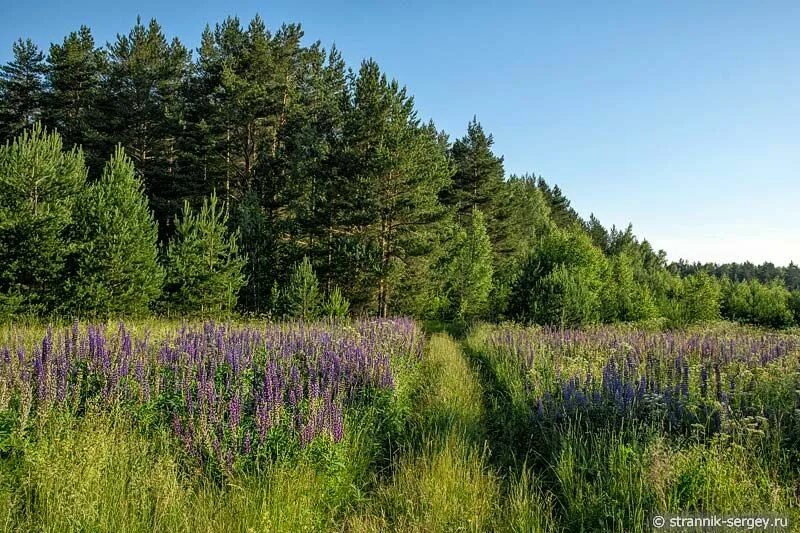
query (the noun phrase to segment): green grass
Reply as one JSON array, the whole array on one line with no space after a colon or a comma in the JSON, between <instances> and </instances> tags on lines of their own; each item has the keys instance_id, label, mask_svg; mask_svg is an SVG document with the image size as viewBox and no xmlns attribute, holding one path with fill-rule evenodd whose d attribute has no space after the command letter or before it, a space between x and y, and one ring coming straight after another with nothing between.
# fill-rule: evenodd
<instances>
[{"instance_id":1,"label":"green grass","mask_svg":"<svg viewBox=\"0 0 800 533\"><path fill-rule=\"evenodd\" d=\"M642 428L614 428L589 432L579 421L544 436L528 419L524 385L510 360L486 352L484 328L474 329L463 343L457 342L441 328L429 338L422 363L398 370L397 389L387 404L346 419L345 440L334 446L311 447L304 452L218 476L191 460L168 429L142 428L127 412L91 410L79 415L54 412L31 427L27 436L0 452L0 528L4 531L237 532L277 531L428 532L477 531L549 532L554 531L650 531L648 521L654 511L735 512L773 511L791 514L795 524L800 524L800 478L785 471L792 463L777 444L764 439L747 445L725 436L709 441L674 440Z\"/></svg>"},{"instance_id":2,"label":"green grass","mask_svg":"<svg viewBox=\"0 0 800 533\"><path fill-rule=\"evenodd\" d=\"M791 516L796 529L800 524L800 480L790 451L795 444L779 441L780 431L722 434L708 440L666 435L651 428L634 425L612 427L579 418L557 428L544 427L531 420L531 405L520 365L507 352L493 352L486 343L487 327L477 327L465 341L467 352L481 372L486 389L488 417L488 439L493 445L495 470L533 476L538 508L549 508L549 521L543 521L538 530L650 532L649 519L655 512L736 513L774 512ZM759 398L770 396L771 405L791 405L794 399L776 397L786 392L789 382L800 383L797 365L799 354L795 354L793 361L782 362L781 371L758 376L753 395ZM603 354L570 354L570 362L577 365ZM546 360L542 362L545 372L535 376L540 380L546 379ZM514 494L514 486L506 489L506 494ZM506 519L505 525L514 524L513 519ZM796 412L794 424L800 420Z\"/></svg>"}]
</instances>

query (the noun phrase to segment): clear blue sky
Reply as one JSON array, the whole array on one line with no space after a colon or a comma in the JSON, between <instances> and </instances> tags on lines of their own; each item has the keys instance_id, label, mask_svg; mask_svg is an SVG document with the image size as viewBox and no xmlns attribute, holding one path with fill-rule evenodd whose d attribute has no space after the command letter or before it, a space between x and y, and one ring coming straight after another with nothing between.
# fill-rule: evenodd
<instances>
[{"instance_id":1,"label":"clear blue sky","mask_svg":"<svg viewBox=\"0 0 800 533\"><path fill-rule=\"evenodd\" d=\"M800 262L800 2L712 1L544 3L513 2L353 1L273 2L192 0L119 2L91 0L25 2L0 0L0 61L8 60L12 41L23 35L44 46L83 24L91 26L99 43L111 40L117 32L127 32L137 16L158 18L167 33L196 48L202 27L233 13L246 21L259 12L272 28L283 22L302 22L308 42L336 43L351 66L370 56L414 93L421 118L431 118L452 137L461 136L473 114L494 134L497 152L505 156L507 173L535 172L560 185L582 216L593 212L607 225L633 222L636 232L667 252L670 259Z\"/></svg>"}]
</instances>

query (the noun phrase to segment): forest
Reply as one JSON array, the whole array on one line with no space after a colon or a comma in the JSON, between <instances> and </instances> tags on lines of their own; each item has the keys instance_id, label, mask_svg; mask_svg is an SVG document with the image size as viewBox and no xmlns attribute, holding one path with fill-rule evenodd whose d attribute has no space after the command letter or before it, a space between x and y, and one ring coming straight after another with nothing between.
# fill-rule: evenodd
<instances>
[{"instance_id":1,"label":"forest","mask_svg":"<svg viewBox=\"0 0 800 533\"><path fill-rule=\"evenodd\" d=\"M780 328L797 322L800 309L800 269L796 267L666 264L665 255L627 229L607 228L593 216L583 221L560 188L533 174L505 176L502 156L494 152L492 135L473 117L464 135L453 139L417 115L411 93L368 59L355 70L344 64L338 49L304 44L301 27L287 24L272 33L258 16L245 26L235 17L205 29L195 54L166 34L155 20L137 25L103 48L85 26L43 51L23 38L13 45L13 60L0 68L0 179L2 183L0 210L0 316L141 316L152 312L200 315L231 311L252 315L290 316L293 271L312 272L318 284L317 314L334 291L354 314L469 320L486 318L569 325L657 319L673 326L721 317Z\"/></svg>"},{"instance_id":2,"label":"forest","mask_svg":"<svg viewBox=\"0 0 800 533\"><path fill-rule=\"evenodd\" d=\"M151 19L103 45L83 26L44 50L25 37L14 43L12 60L0 67L0 527L4 531L54 531L647 532L669 513L736 513L774 517L773 530L792 531L800 521L800 266L765 263L705 264L673 261L632 230L581 217L553 176L507 175L503 158L477 116L464 118L465 132L445 132L418 114L411 90L387 75L373 59L347 66L338 49L308 42L299 24L270 30L258 15L246 24L234 17L204 29L198 49L190 50Z\"/></svg>"}]
</instances>

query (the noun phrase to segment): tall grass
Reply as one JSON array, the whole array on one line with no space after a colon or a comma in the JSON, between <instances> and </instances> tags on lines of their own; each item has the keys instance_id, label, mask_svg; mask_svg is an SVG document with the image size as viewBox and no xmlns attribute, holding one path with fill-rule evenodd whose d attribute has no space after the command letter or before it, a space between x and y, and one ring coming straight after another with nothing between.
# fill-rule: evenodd
<instances>
[{"instance_id":1,"label":"tall grass","mask_svg":"<svg viewBox=\"0 0 800 533\"><path fill-rule=\"evenodd\" d=\"M676 337L634 330L557 332L483 326L473 330L466 343L492 385L488 392L493 404L489 435L502 455L499 462L514 471L532 469L545 502L551 503L557 528L567 531L650 531L649 518L656 512L776 512L792 516L796 525L800 516L800 473L797 468L795 430L788 426L800 422L800 357L797 338L767 336L762 332L740 329ZM672 394L677 395L683 386L687 391L676 412L696 423L682 423L677 415L665 422ZM678 367L668 352L685 339L686 347L679 355L691 362ZM629 353L624 373L620 376L608 361ZM682 382L665 383L672 367L682 368ZM640 361L646 361L646 381L633 373ZM602 386L592 385L592 373L603 376ZM643 384L641 393L625 382ZM713 425L714 415L722 419Z\"/></svg>"},{"instance_id":2,"label":"tall grass","mask_svg":"<svg viewBox=\"0 0 800 533\"><path fill-rule=\"evenodd\" d=\"M506 478L493 468L491 461L491 443L487 440L484 392L478 376L468 363L459 345L445 334L435 334L430 340L421 372L424 379L417 394L416 412L405 448L394 461L392 475L375 492L366 512L352 518L348 524L355 531L507 531L534 532L554 530L552 520L553 500L544 493L533 471L527 468Z\"/></svg>"},{"instance_id":3,"label":"tall grass","mask_svg":"<svg viewBox=\"0 0 800 533\"><path fill-rule=\"evenodd\" d=\"M616 332L605 332L597 345L591 332L576 332L565 337L535 329L497 336L502 329L479 327L472 330L463 346L444 333L432 334L421 358L401 358L393 362L394 384L390 394L377 395L372 402L345 411L343 437L337 442L322 438L265 460L237 462L223 473L192 455L170 426L142 423L127 406L88 402L80 409L39 409L24 433L8 433L9 425L0 418L0 528L5 531L214 531L401 531L424 532L475 531L547 532L598 531L625 532L650 531L649 519L654 512L779 512L800 523L800 475L793 436L800 434L800 413L791 411L800 387L800 353L780 351L794 344L770 344L753 331L737 329L718 333L768 350L776 360L733 362L736 366L719 368L722 382L731 374L753 383L737 391L725 423L712 426L665 425L647 409L663 414L657 395L637 403L569 402L589 374L605 367ZM718 405L702 393L698 366L703 359L692 351L688 398L709 410ZM659 350L647 333L628 329L620 334ZM667 354L660 354L657 369L669 369ZM551 392L547 409L540 410L538 398ZM568 383L575 372L587 372L579 383Z\"/></svg>"}]
</instances>

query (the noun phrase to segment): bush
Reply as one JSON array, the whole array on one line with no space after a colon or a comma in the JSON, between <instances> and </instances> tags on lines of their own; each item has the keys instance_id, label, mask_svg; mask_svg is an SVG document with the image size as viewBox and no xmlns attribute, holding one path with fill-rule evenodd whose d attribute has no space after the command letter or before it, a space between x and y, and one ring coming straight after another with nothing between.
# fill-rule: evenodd
<instances>
[{"instance_id":1,"label":"bush","mask_svg":"<svg viewBox=\"0 0 800 533\"><path fill-rule=\"evenodd\" d=\"M622 253L609 259L608 268L605 277L605 282L601 292L602 316L604 322L631 321L649 320L656 317L657 311L649 288L645 285L636 281L630 258L627 254Z\"/></svg>"},{"instance_id":2,"label":"bush","mask_svg":"<svg viewBox=\"0 0 800 533\"><path fill-rule=\"evenodd\" d=\"M491 243L487 231L484 216L479 210L474 209L466 232L462 231L457 240L458 244L453 266L452 281L450 288L450 301L453 307L452 314L459 320L465 320L484 316L488 310L493 275Z\"/></svg>"},{"instance_id":3,"label":"bush","mask_svg":"<svg viewBox=\"0 0 800 533\"><path fill-rule=\"evenodd\" d=\"M721 288L719 282L704 272L700 272L683 278L674 278L666 294L666 298L662 303L662 312L671 327L682 327L694 323L715 320L720 317Z\"/></svg>"},{"instance_id":4,"label":"bush","mask_svg":"<svg viewBox=\"0 0 800 533\"><path fill-rule=\"evenodd\" d=\"M598 322L600 316L601 304L600 293L603 283L602 276L606 268L606 260L602 253L584 232L553 231L541 240L531 253L523 266L521 274L512 287L509 299L509 314L518 319L543 324L573 325Z\"/></svg>"},{"instance_id":5,"label":"bush","mask_svg":"<svg viewBox=\"0 0 800 533\"><path fill-rule=\"evenodd\" d=\"M726 282L722 307L723 317L757 325L780 328L789 326L795 321L791 300L792 296L780 280L775 280L769 284L763 284L756 280L751 280L737 283Z\"/></svg>"}]
</instances>

